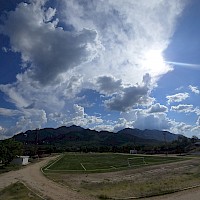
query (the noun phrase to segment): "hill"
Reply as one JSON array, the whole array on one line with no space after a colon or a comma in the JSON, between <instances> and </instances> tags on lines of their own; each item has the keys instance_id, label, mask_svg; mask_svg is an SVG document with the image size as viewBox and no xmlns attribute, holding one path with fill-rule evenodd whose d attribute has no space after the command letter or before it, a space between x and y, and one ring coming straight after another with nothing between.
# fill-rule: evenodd
<instances>
[{"instance_id":1,"label":"hill","mask_svg":"<svg viewBox=\"0 0 200 200\"><path fill-rule=\"evenodd\" d=\"M148 129L143 130L127 128L125 129L124 129L118 132L118 134L128 134L139 137L145 139L149 139L161 141L165 141L165 137L166 139L166 141L171 142L177 139L179 135L171 133L167 131L152 130L148 130Z\"/></svg>"},{"instance_id":2,"label":"hill","mask_svg":"<svg viewBox=\"0 0 200 200\"><path fill-rule=\"evenodd\" d=\"M24 133L20 133L12 137L16 140L24 143L25 144L34 144L45 145L68 146L79 147L88 145L97 147L98 146L112 146L135 145L154 145L164 143L166 137L166 142L170 142L177 139L178 135L165 131L151 130L143 130L127 128L120 131L116 133L105 131L99 131L99 132L95 130L85 129L81 127L73 125L74 126L67 127L63 126L55 129L53 128L46 128L38 130L29 130Z\"/></svg>"}]
</instances>

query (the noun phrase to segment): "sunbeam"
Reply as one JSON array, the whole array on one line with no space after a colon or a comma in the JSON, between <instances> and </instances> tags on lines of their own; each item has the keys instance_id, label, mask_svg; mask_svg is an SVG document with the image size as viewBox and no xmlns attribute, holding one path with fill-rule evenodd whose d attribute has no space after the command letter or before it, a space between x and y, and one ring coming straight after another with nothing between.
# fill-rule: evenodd
<instances>
[{"instance_id":1,"label":"sunbeam","mask_svg":"<svg viewBox=\"0 0 200 200\"><path fill-rule=\"evenodd\" d=\"M197 69L195 70L200 70L200 64L196 64L188 63L177 62L165 61L165 63L170 64L177 66L180 66L188 68Z\"/></svg>"}]
</instances>

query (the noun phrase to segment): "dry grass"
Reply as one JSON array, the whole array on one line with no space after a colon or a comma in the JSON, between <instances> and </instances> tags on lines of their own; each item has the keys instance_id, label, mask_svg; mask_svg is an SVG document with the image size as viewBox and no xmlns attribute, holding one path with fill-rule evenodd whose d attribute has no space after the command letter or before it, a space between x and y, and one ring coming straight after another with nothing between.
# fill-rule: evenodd
<instances>
[{"instance_id":1,"label":"dry grass","mask_svg":"<svg viewBox=\"0 0 200 200\"><path fill-rule=\"evenodd\" d=\"M1 191L0 192L0 199L11 200L43 200L37 196L21 183L20 182L16 182L18 183L15 183L7 187Z\"/></svg>"},{"instance_id":2,"label":"dry grass","mask_svg":"<svg viewBox=\"0 0 200 200\"><path fill-rule=\"evenodd\" d=\"M101 199L115 198L151 196L169 193L188 187L200 184L200 174L199 159L194 159L184 162L175 163L156 166L150 166L144 167L140 169L135 169L118 172L95 174L57 174L48 174L48 176L56 181L68 186L69 187L81 192L95 196Z\"/></svg>"}]
</instances>

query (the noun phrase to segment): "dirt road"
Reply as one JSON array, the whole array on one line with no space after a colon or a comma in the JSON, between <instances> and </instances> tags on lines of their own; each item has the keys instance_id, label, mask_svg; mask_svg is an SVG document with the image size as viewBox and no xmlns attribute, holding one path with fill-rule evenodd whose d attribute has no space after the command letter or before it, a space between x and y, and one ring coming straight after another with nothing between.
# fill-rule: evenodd
<instances>
[{"instance_id":1,"label":"dirt road","mask_svg":"<svg viewBox=\"0 0 200 200\"><path fill-rule=\"evenodd\" d=\"M0 190L9 185L18 181L19 180L21 181L38 193L46 199L61 200L94 200L94 198L87 196L82 195L84 194L79 193L68 188L58 184L48 179L44 176L40 170L40 168L46 164L49 160L53 159L52 157L50 158L46 158L40 162L26 166L26 167L17 171L13 171L3 174L0 175Z\"/></svg>"}]
</instances>

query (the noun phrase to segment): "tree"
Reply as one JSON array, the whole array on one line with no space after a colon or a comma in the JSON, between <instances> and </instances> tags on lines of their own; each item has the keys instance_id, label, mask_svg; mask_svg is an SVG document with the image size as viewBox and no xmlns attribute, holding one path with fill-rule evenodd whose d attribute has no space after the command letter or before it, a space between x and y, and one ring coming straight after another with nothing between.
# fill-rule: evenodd
<instances>
[{"instance_id":1,"label":"tree","mask_svg":"<svg viewBox=\"0 0 200 200\"><path fill-rule=\"evenodd\" d=\"M23 149L23 144L20 142L18 142L12 139L7 139L0 142L0 160L6 165L10 163L18 154L19 157L22 153Z\"/></svg>"},{"instance_id":2,"label":"tree","mask_svg":"<svg viewBox=\"0 0 200 200\"><path fill-rule=\"evenodd\" d=\"M192 143L198 142L199 141L198 137L194 135L194 137L193 135L191 139Z\"/></svg>"}]
</instances>

